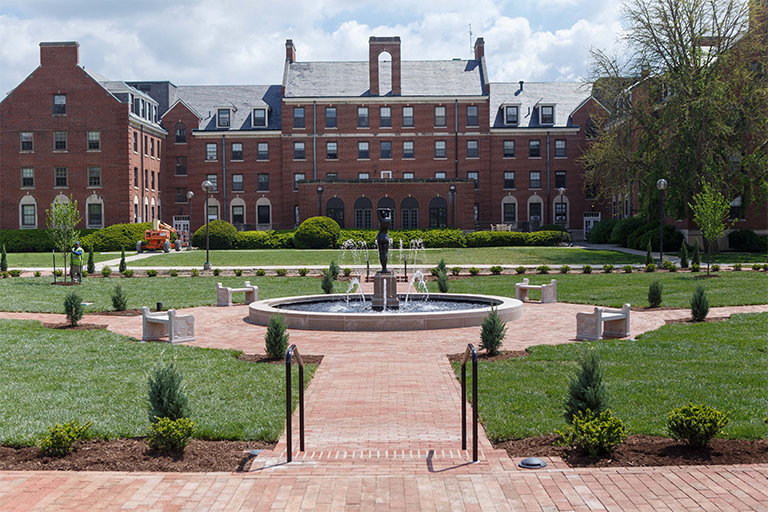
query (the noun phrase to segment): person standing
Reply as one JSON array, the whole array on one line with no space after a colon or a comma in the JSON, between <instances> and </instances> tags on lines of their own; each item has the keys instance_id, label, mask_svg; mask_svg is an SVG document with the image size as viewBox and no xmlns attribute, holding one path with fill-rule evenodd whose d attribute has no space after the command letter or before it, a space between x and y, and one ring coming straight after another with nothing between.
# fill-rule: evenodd
<instances>
[{"instance_id":1,"label":"person standing","mask_svg":"<svg viewBox=\"0 0 768 512\"><path fill-rule=\"evenodd\" d=\"M82 276L82 272L83 256L84 252L80 245L79 241L76 241L74 246L72 250L71 259L71 271L70 275L73 282L76 275L78 283L81 283Z\"/></svg>"}]
</instances>

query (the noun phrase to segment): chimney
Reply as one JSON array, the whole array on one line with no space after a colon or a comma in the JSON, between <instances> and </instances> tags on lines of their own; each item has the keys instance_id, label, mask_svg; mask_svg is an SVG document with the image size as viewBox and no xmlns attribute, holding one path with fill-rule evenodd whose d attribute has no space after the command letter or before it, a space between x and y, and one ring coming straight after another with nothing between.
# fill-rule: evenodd
<instances>
[{"instance_id":1,"label":"chimney","mask_svg":"<svg viewBox=\"0 0 768 512\"><path fill-rule=\"evenodd\" d=\"M520 87L519 89L522 93L524 86L524 81L522 80L519 81L519 85Z\"/></svg>"},{"instance_id":2,"label":"chimney","mask_svg":"<svg viewBox=\"0 0 768 512\"><path fill-rule=\"evenodd\" d=\"M371 96L379 96L381 92L379 85L379 55L383 52L389 53L392 58L391 67L391 76L392 96L401 96L401 41L399 36L391 37L377 37L371 36L369 39L369 92Z\"/></svg>"},{"instance_id":3,"label":"chimney","mask_svg":"<svg viewBox=\"0 0 768 512\"><path fill-rule=\"evenodd\" d=\"M292 39L286 39L286 61L292 63L296 61L296 51Z\"/></svg>"},{"instance_id":4,"label":"chimney","mask_svg":"<svg viewBox=\"0 0 768 512\"><path fill-rule=\"evenodd\" d=\"M475 60L481 60L484 56L484 40L482 37L478 37L474 45L474 56Z\"/></svg>"},{"instance_id":5,"label":"chimney","mask_svg":"<svg viewBox=\"0 0 768 512\"><path fill-rule=\"evenodd\" d=\"M41 66L56 67L60 67L77 66L79 62L79 42L40 42Z\"/></svg>"}]
</instances>

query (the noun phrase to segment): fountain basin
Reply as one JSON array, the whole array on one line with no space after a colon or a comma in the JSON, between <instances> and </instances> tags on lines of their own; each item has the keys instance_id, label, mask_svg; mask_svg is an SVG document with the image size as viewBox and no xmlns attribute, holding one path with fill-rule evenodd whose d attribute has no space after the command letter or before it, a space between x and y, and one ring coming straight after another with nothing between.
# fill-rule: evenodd
<instances>
[{"instance_id":1,"label":"fountain basin","mask_svg":"<svg viewBox=\"0 0 768 512\"><path fill-rule=\"evenodd\" d=\"M522 302L513 298L494 296L462 294L441 294L429 293L429 303L445 301L471 303L472 309L455 309L444 311L421 311L393 310L378 312L329 312L305 311L290 309L291 305L317 303L328 303L330 308L335 304L346 302L346 294L284 297L253 302L249 306L249 318L251 322L260 325L267 325L271 316L278 314L284 315L288 327L295 329L349 331L402 331L444 329L479 326L494 306L502 320L509 322L522 318ZM411 294L409 301L420 301L420 294ZM403 303L405 295L399 294L399 300ZM366 294L366 301L370 301L372 295Z\"/></svg>"}]
</instances>

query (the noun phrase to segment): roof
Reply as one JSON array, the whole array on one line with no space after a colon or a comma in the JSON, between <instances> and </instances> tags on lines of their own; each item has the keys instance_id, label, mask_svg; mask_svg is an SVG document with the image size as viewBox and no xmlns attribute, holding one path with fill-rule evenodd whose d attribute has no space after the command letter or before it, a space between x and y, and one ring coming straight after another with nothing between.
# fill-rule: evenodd
<instances>
[{"instance_id":1,"label":"roof","mask_svg":"<svg viewBox=\"0 0 768 512\"><path fill-rule=\"evenodd\" d=\"M83 70L96 81L106 90L116 96L122 102L128 102L127 98L119 95L126 93L132 94L136 97L142 98L153 103L156 103L155 99L122 81L113 81L88 68L82 67Z\"/></svg>"},{"instance_id":2,"label":"roof","mask_svg":"<svg viewBox=\"0 0 768 512\"><path fill-rule=\"evenodd\" d=\"M199 130L233 131L257 129L270 130L279 130L281 126L281 87L277 85L238 85L234 86L180 86L176 88L174 96L171 100L172 105L179 101L183 102L202 118L199 126ZM252 127L252 112L254 108L268 108L268 127ZM217 108L231 108L230 128L218 128L216 121Z\"/></svg>"},{"instance_id":3,"label":"roof","mask_svg":"<svg viewBox=\"0 0 768 512\"><path fill-rule=\"evenodd\" d=\"M519 82L512 83L492 83L490 89L490 125L494 128L511 127L504 124L503 105L519 105L519 115L520 123L515 127L520 128L565 127L573 126L571 115L592 96L592 85L588 83L558 82L523 82L522 90ZM555 105L555 125L540 125L538 116L534 115L535 109L540 104Z\"/></svg>"},{"instance_id":4,"label":"roof","mask_svg":"<svg viewBox=\"0 0 768 512\"><path fill-rule=\"evenodd\" d=\"M286 98L317 97L361 97L370 96L369 87L369 64L366 60L352 62L293 62L287 64L284 81ZM413 97L426 96L480 96L484 94L484 87L479 60L457 60L444 61L401 61L401 95ZM381 84L391 84L391 65L383 60L379 68ZM391 90L381 91L381 95L392 95Z\"/></svg>"}]
</instances>

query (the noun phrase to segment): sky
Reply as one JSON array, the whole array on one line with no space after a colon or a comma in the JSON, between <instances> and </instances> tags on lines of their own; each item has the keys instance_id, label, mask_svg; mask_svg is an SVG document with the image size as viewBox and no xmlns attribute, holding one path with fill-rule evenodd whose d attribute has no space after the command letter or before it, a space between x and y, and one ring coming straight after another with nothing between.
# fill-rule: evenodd
<instances>
[{"instance_id":1,"label":"sky","mask_svg":"<svg viewBox=\"0 0 768 512\"><path fill-rule=\"evenodd\" d=\"M489 77L492 82L543 81L578 81L588 78L589 48L612 49L621 33L620 3L614 0L361 0L149 0L0 0L0 92L6 93L15 87L39 65L39 42L74 41L80 42L80 64L112 80L168 80L177 85L281 84L284 65L286 39L294 40L298 61L367 61L369 36L401 36L403 60L441 60L472 58L470 41L483 36Z\"/></svg>"}]
</instances>

